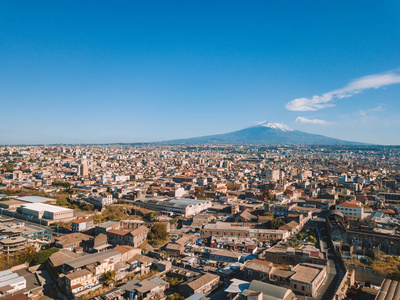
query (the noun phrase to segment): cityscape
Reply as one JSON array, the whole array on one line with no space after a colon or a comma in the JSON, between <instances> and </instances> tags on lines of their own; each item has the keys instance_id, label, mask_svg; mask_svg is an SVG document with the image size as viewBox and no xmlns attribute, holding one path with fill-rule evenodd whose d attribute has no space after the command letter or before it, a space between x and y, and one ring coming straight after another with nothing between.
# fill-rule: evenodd
<instances>
[{"instance_id":1,"label":"cityscape","mask_svg":"<svg viewBox=\"0 0 400 300\"><path fill-rule=\"evenodd\" d=\"M85 1L16 0L0 2L0 216L0 299L15 300L125 300L400 300L400 6L398 1L248 1Z\"/></svg>"}]
</instances>

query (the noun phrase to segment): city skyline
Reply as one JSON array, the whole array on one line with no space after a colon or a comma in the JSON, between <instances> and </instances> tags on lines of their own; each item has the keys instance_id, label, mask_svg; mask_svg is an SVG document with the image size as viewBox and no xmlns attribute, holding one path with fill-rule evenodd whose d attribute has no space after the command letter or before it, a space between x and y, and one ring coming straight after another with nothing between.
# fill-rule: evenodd
<instances>
[{"instance_id":1,"label":"city skyline","mask_svg":"<svg viewBox=\"0 0 400 300\"><path fill-rule=\"evenodd\" d=\"M387 145L400 145L400 111L400 31L400 4L395 1L356 3L341 1L326 3L311 1L304 3L276 3L257 1L246 3L237 1L226 3L212 1L192 2L171 1L167 3L157 1L127 3L123 2L89 1L83 3L76 1L42 1L34 3L27 1L9 1L0 4L1 43L0 50L0 104L2 111L0 130L0 145L15 144L76 144L154 142L226 133L252 126L264 120L285 125L298 130L351 141Z\"/></svg>"}]
</instances>

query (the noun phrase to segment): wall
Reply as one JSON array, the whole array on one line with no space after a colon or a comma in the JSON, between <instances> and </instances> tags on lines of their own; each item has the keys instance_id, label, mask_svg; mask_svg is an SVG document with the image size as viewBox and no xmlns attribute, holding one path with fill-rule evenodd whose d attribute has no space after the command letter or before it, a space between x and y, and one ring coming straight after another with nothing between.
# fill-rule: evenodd
<instances>
[{"instance_id":1,"label":"wall","mask_svg":"<svg viewBox=\"0 0 400 300\"><path fill-rule=\"evenodd\" d=\"M374 273L372 268L370 267L363 266L351 264L348 264L347 267L355 271L355 280L363 282L368 281L372 283L373 285L377 285L380 286L382 282L387 276L383 274L378 274Z\"/></svg>"}]
</instances>

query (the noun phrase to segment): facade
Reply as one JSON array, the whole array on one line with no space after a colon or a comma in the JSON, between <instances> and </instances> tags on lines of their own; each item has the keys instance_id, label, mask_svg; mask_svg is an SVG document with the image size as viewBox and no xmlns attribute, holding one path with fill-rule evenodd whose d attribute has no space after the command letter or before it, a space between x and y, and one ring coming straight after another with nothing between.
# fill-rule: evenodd
<instances>
[{"instance_id":1,"label":"facade","mask_svg":"<svg viewBox=\"0 0 400 300\"><path fill-rule=\"evenodd\" d=\"M17 211L25 216L40 219L60 220L63 219L72 218L74 213L72 209L46 204L40 203L31 203L22 205Z\"/></svg>"},{"instance_id":2,"label":"facade","mask_svg":"<svg viewBox=\"0 0 400 300\"><path fill-rule=\"evenodd\" d=\"M356 219L362 219L365 217L364 213L364 209L362 203L355 200L350 200L352 201L347 201L340 204L336 205L336 209L342 213L349 218Z\"/></svg>"},{"instance_id":3,"label":"facade","mask_svg":"<svg viewBox=\"0 0 400 300\"><path fill-rule=\"evenodd\" d=\"M143 225L134 230L114 229L113 229L106 231L105 235L106 234L110 243L114 245L128 245L136 248L146 240L148 232L148 228Z\"/></svg>"},{"instance_id":4,"label":"facade","mask_svg":"<svg viewBox=\"0 0 400 300\"><path fill-rule=\"evenodd\" d=\"M269 280L269 274L273 266L274 265L270 262L266 261L257 259L253 259L255 260L247 261L244 267L244 272L246 279L265 280L263 279Z\"/></svg>"},{"instance_id":5,"label":"facade","mask_svg":"<svg viewBox=\"0 0 400 300\"><path fill-rule=\"evenodd\" d=\"M287 240L290 234L287 230L271 229L254 229L247 226L242 226L236 223L217 222L216 224L211 224L205 225L203 229L201 229L200 234L201 238L209 238L217 243L239 243L243 242L251 244L258 244L259 242L268 241Z\"/></svg>"},{"instance_id":6,"label":"facade","mask_svg":"<svg viewBox=\"0 0 400 300\"><path fill-rule=\"evenodd\" d=\"M77 219L72 221L72 223L71 228L73 232L80 232L94 227L93 220L88 218L79 218Z\"/></svg>"},{"instance_id":7,"label":"facade","mask_svg":"<svg viewBox=\"0 0 400 300\"><path fill-rule=\"evenodd\" d=\"M206 210L212 206L212 202L204 200L184 199L158 199L160 200L152 199L144 199L136 202L135 204L148 209L159 211L168 211L176 213L186 217L198 214Z\"/></svg>"},{"instance_id":8,"label":"facade","mask_svg":"<svg viewBox=\"0 0 400 300\"><path fill-rule=\"evenodd\" d=\"M322 265L310 264L306 263L302 263L297 265L290 270L274 269L270 272L270 281L278 285L290 287L290 289L294 291L302 294L308 296L314 297L316 294L319 288L327 277L326 266Z\"/></svg>"},{"instance_id":9,"label":"facade","mask_svg":"<svg viewBox=\"0 0 400 300\"><path fill-rule=\"evenodd\" d=\"M240 260L241 254L241 253L236 252L223 249L218 249L216 250L212 250L209 257L210 257L210 260L213 260L221 262L237 262Z\"/></svg>"},{"instance_id":10,"label":"facade","mask_svg":"<svg viewBox=\"0 0 400 300\"><path fill-rule=\"evenodd\" d=\"M10 295L16 293L16 292L24 289L27 287L26 283L26 279L22 276L20 276L10 270L6 270L4 271L0 271L0 295L4 295L5 296Z\"/></svg>"},{"instance_id":11,"label":"facade","mask_svg":"<svg viewBox=\"0 0 400 300\"><path fill-rule=\"evenodd\" d=\"M2 247L2 252L7 255L13 255L17 252L24 249L25 248L27 244L27 240L26 238L21 236L16 236L18 237L5 238L7 239L0 240L0 247Z\"/></svg>"},{"instance_id":12,"label":"facade","mask_svg":"<svg viewBox=\"0 0 400 300\"><path fill-rule=\"evenodd\" d=\"M205 273L205 274L195 279L185 283L180 284L179 287L180 292L183 296L188 297L196 293L200 293L207 294L216 286L217 286L219 282L220 276L213 274L209 273Z\"/></svg>"}]
</instances>

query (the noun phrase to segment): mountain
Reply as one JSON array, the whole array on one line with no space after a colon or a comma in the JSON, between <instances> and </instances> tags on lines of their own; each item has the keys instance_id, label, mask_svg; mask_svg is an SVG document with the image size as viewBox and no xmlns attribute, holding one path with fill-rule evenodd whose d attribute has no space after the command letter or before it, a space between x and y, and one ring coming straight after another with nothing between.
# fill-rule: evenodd
<instances>
[{"instance_id":1,"label":"mountain","mask_svg":"<svg viewBox=\"0 0 400 300\"><path fill-rule=\"evenodd\" d=\"M346 141L321 135L313 134L292 129L283 124L279 123L263 122L255 126L232 132L221 134L167 141L161 142L167 144L309 144L332 145L360 145L364 143Z\"/></svg>"}]
</instances>

